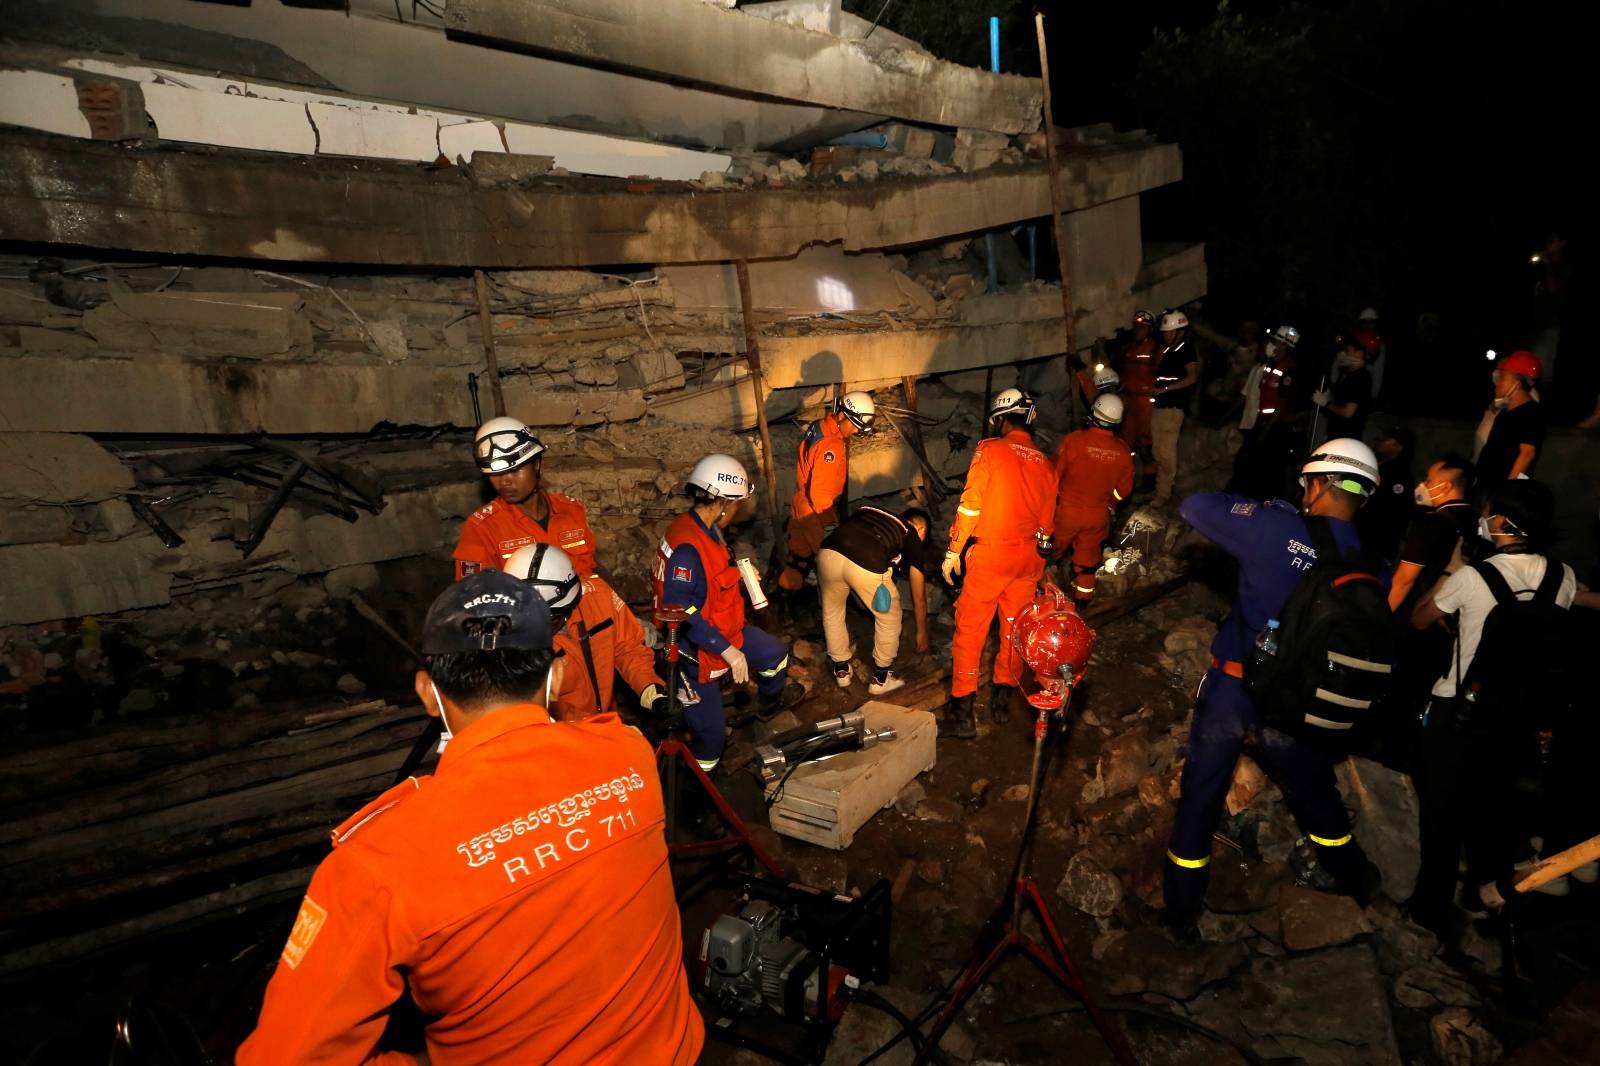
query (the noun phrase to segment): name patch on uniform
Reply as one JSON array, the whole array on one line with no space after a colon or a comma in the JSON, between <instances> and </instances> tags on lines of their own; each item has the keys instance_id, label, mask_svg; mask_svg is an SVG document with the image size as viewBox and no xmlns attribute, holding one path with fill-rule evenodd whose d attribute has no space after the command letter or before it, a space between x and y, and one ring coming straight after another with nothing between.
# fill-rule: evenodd
<instances>
[{"instance_id":1,"label":"name patch on uniform","mask_svg":"<svg viewBox=\"0 0 1600 1066\"><path fill-rule=\"evenodd\" d=\"M830 463L834 462L836 457L834 452L830 451L825 451L822 456L822 461L826 463Z\"/></svg>"},{"instance_id":2,"label":"name patch on uniform","mask_svg":"<svg viewBox=\"0 0 1600 1066\"><path fill-rule=\"evenodd\" d=\"M307 895L303 902L282 953L282 960L292 969L296 968L306 955L327 919L327 911Z\"/></svg>"},{"instance_id":3,"label":"name patch on uniform","mask_svg":"<svg viewBox=\"0 0 1600 1066\"><path fill-rule=\"evenodd\" d=\"M461 564L463 577L477 573L481 570L481 563L474 561L465 561Z\"/></svg>"},{"instance_id":4,"label":"name patch on uniform","mask_svg":"<svg viewBox=\"0 0 1600 1066\"><path fill-rule=\"evenodd\" d=\"M1256 502L1242 502L1234 504L1231 508L1231 513L1235 515L1248 516L1252 514L1258 506Z\"/></svg>"},{"instance_id":5,"label":"name patch on uniform","mask_svg":"<svg viewBox=\"0 0 1600 1066\"><path fill-rule=\"evenodd\" d=\"M673 568L673 580L681 582L692 582L692 573L689 567L679 566Z\"/></svg>"}]
</instances>

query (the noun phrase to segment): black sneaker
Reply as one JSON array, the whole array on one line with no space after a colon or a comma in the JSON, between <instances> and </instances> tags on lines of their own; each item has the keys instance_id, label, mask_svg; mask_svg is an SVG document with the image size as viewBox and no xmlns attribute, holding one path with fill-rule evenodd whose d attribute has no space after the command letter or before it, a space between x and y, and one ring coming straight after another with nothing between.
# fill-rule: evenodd
<instances>
[{"instance_id":1,"label":"black sneaker","mask_svg":"<svg viewBox=\"0 0 1600 1066\"><path fill-rule=\"evenodd\" d=\"M938 721L938 738L969 740L977 737L974 704L975 694L968 694L963 696L953 698L946 707L943 717Z\"/></svg>"}]
</instances>

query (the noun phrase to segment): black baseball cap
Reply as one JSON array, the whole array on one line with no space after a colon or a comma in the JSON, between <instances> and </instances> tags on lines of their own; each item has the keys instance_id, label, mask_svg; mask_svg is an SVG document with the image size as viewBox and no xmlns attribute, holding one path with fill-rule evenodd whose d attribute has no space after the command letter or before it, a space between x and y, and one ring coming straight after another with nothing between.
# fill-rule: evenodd
<instances>
[{"instance_id":1,"label":"black baseball cap","mask_svg":"<svg viewBox=\"0 0 1600 1066\"><path fill-rule=\"evenodd\" d=\"M498 570L485 570L471 575L445 589L430 606L423 626L422 653L429 656L466 652L506 650L549 650L552 646L552 627L549 607L533 585ZM504 619L499 625L482 632L468 632L468 621L490 618Z\"/></svg>"}]
</instances>

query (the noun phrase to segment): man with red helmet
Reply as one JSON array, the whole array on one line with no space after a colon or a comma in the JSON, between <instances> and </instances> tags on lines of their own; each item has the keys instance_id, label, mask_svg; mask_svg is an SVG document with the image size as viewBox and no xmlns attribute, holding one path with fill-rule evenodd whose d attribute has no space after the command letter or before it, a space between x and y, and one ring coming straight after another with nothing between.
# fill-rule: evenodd
<instances>
[{"instance_id":1,"label":"man with red helmet","mask_svg":"<svg viewBox=\"0 0 1600 1066\"><path fill-rule=\"evenodd\" d=\"M1480 449L1476 459L1478 485L1492 489L1497 482L1532 474L1548 429L1548 419L1534 391L1544 369L1539 355L1528 351L1518 351L1499 360L1493 373L1494 399L1479 428Z\"/></svg>"},{"instance_id":2,"label":"man with red helmet","mask_svg":"<svg viewBox=\"0 0 1600 1066\"><path fill-rule=\"evenodd\" d=\"M1000 642L993 664L991 715L998 724L1007 720L1010 699L1020 681L1021 664L1010 640L1013 618L1031 599L1052 546L1057 484L1051 460L1036 445L1031 430L1037 412L1033 399L1017 388L1002 391L992 403L988 421L1001 435L980 441L972 458L942 568L944 579L952 583L957 572L966 575L955 608L956 629L952 646L952 703L940 725L941 734L967 740L976 736L974 701L981 653L992 621L998 613Z\"/></svg>"},{"instance_id":3,"label":"man with red helmet","mask_svg":"<svg viewBox=\"0 0 1600 1066\"><path fill-rule=\"evenodd\" d=\"M1125 414L1122 398L1110 393L1096 397L1090 409L1090 426L1065 436L1056 457L1058 492L1055 521L1056 559L1063 559L1071 551L1073 597L1081 608L1094 596L1103 543L1109 532L1110 519L1117 504L1131 496L1133 481L1133 460L1126 444L1114 434Z\"/></svg>"}]
</instances>

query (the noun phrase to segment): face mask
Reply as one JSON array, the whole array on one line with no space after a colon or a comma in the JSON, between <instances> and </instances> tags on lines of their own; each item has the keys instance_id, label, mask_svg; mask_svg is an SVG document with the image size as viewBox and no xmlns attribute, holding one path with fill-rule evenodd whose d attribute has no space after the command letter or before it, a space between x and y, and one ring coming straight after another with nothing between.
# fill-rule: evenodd
<instances>
[{"instance_id":1,"label":"face mask","mask_svg":"<svg viewBox=\"0 0 1600 1066\"><path fill-rule=\"evenodd\" d=\"M441 734L437 746L437 752L439 756L443 754L449 741L454 738L445 715L442 698L435 684L430 678L429 685L438 707L441 726Z\"/></svg>"},{"instance_id":2,"label":"face mask","mask_svg":"<svg viewBox=\"0 0 1600 1066\"><path fill-rule=\"evenodd\" d=\"M1352 357L1346 354L1341 353L1336 359L1337 365L1342 368L1349 369L1354 365L1354 361Z\"/></svg>"},{"instance_id":3,"label":"face mask","mask_svg":"<svg viewBox=\"0 0 1600 1066\"><path fill-rule=\"evenodd\" d=\"M1478 527L1478 535L1483 539L1491 543L1495 543L1495 536L1490 529L1488 518L1485 516L1479 518Z\"/></svg>"},{"instance_id":4,"label":"face mask","mask_svg":"<svg viewBox=\"0 0 1600 1066\"><path fill-rule=\"evenodd\" d=\"M1417 485L1414 489L1414 500L1418 506L1427 507L1432 506L1432 502L1431 495L1425 483Z\"/></svg>"},{"instance_id":5,"label":"face mask","mask_svg":"<svg viewBox=\"0 0 1600 1066\"><path fill-rule=\"evenodd\" d=\"M1497 397L1492 401L1492 406L1497 410L1503 410L1507 408L1509 403L1509 398L1503 397Z\"/></svg>"}]
</instances>

